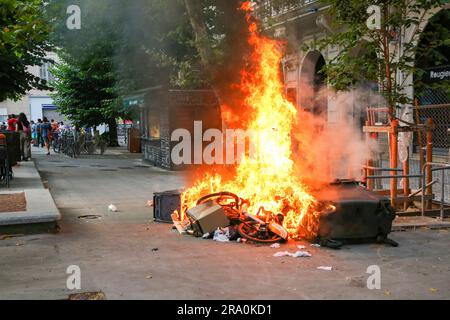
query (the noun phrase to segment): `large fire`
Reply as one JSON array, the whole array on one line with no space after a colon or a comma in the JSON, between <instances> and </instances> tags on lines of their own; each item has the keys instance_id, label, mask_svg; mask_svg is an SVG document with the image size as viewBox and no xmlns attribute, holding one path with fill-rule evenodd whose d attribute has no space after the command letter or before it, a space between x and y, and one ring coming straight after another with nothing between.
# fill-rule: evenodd
<instances>
[{"instance_id":1,"label":"large fire","mask_svg":"<svg viewBox=\"0 0 450 320\"><path fill-rule=\"evenodd\" d=\"M252 8L250 2L245 2L240 9L246 11L249 34L248 42L252 48L251 60L251 70L243 70L239 88L245 95L244 105L240 109L242 114L233 114L234 118L241 118L244 129L251 130L258 138L256 149L257 157L244 156L241 162L237 164L232 175L212 169L198 180L187 190L182 195L182 215L186 209L195 206L198 199L207 194L223 191L230 191L251 202L246 209L248 213L257 214L261 218L268 218L264 215L284 214L283 225L288 232L291 238L305 237L309 238L315 236L317 227L316 218L316 201L302 181L301 177L295 170L292 146L292 131L297 118L297 109L285 96L279 68L283 54L282 50L283 46L280 42L262 36L258 33L257 26L251 15Z\"/></svg>"}]
</instances>

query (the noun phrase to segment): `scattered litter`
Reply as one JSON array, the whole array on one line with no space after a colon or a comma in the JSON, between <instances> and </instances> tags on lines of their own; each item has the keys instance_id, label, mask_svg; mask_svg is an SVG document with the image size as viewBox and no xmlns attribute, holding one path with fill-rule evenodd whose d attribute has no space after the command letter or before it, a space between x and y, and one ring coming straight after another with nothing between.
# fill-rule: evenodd
<instances>
[{"instance_id":1,"label":"scattered litter","mask_svg":"<svg viewBox=\"0 0 450 320\"><path fill-rule=\"evenodd\" d=\"M316 247L321 247L321 245L320 244L316 244L314 243L309 246Z\"/></svg>"},{"instance_id":2,"label":"scattered litter","mask_svg":"<svg viewBox=\"0 0 450 320\"><path fill-rule=\"evenodd\" d=\"M291 254L287 251L281 251L277 252L272 256L277 257L281 257L288 256Z\"/></svg>"},{"instance_id":3,"label":"scattered litter","mask_svg":"<svg viewBox=\"0 0 450 320\"><path fill-rule=\"evenodd\" d=\"M247 241L247 239L245 238L238 238L236 241L239 243L246 243Z\"/></svg>"},{"instance_id":4,"label":"scattered litter","mask_svg":"<svg viewBox=\"0 0 450 320\"><path fill-rule=\"evenodd\" d=\"M298 251L292 255L290 256L295 257L310 257L312 256L309 252L305 251Z\"/></svg>"},{"instance_id":5,"label":"scattered litter","mask_svg":"<svg viewBox=\"0 0 450 320\"><path fill-rule=\"evenodd\" d=\"M224 230L220 228L216 229L218 230L215 230L213 238L214 241L223 242L229 242L229 233L227 236L227 232ZM228 228L223 228L226 229Z\"/></svg>"},{"instance_id":6,"label":"scattered litter","mask_svg":"<svg viewBox=\"0 0 450 320\"><path fill-rule=\"evenodd\" d=\"M91 220L97 219L99 219L102 217L99 215L82 215L77 217L80 219Z\"/></svg>"},{"instance_id":7,"label":"scattered litter","mask_svg":"<svg viewBox=\"0 0 450 320\"><path fill-rule=\"evenodd\" d=\"M146 275L146 279L152 279L152 275L148 275L147 277Z\"/></svg>"},{"instance_id":8,"label":"scattered litter","mask_svg":"<svg viewBox=\"0 0 450 320\"><path fill-rule=\"evenodd\" d=\"M331 271L332 269L332 267L330 266L320 266L316 268L320 270Z\"/></svg>"},{"instance_id":9,"label":"scattered litter","mask_svg":"<svg viewBox=\"0 0 450 320\"><path fill-rule=\"evenodd\" d=\"M217 228L215 231L213 236L213 240L216 241L223 242L227 242L237 240L238 236L238 235L235 228L231 226L227 226L229 227Z\"/></svg>"},{"instance_id":10,"label":"scattered litter","mask_svg":"<svg viewBox=\"0 0 450 320\"><path fill-rule=\"evenodd\" d=\"M116 206L112 204L111 203L108 207L108 210L112 212L117 212L118 210Z\"/></svg>"},{"instance_id":11,"label":"scattered litter","mask_svg":"<svg viewBox=\"0 0 450 320\"><path fill-rule=\"evenodd\" d=\"M152 207L154 205L153 200L148 200L147 202L147 206Z\"/></svg>"},{"instance_id":12,"label":"scattered litter","mask_svg":"<svg viewBox=\"0 0 450 320\"><path fill-rule=\"evenodd\" d=\"M298 257L310 257L312 256L309 252L305 251L298 251L294 253L291 253L287 251L279 251L272 256L277 257L281 257L288 256L297 258Z\"/></svg>"},{"instance_id":13,"label":"scattered litter","mask_svg":"<svg viewBox=\"0 0 450 320\"><path fill-rule=\"evenodd\" d=\"M438 289L434 288L429 288L429 291L432 292L438 292Z\"/></svg>"},{"instance_id":14,"label":"scattered litter","mask_svg":"<svg viewBox=\"0 0 450 320\"><path fill-rule=\"evenodd\" d=\"M159 248L152 248L152 251L155 252L159 250Z\"/></svg>"},{"instance_id":15,"label":"scattered litter","mask_svg":"<svg viewBox=\"0 0 450 320\"><path fill-rule=\"evenodd\" d=\"M270 246L272 248L280 248L280 244L279 243L275 243Z\"/></svg>"},{"instance_id":16,"label":"scattered litter","mask_svg":"<svg viewBox=\"0 0 450 320\"><path fill-rule=\"evenodd\" d=\"M391 294L391 292L390 291L386 291L383 293L387 296L390 296Z\"/></svg>"},{"instance_id":17,"label":"scattered litter","mask_svg":"<svg viewBox=\"0 0 450 320\"><path fill-rule=\"evenodd\" d=\"M187 229L190 227L190 223L189 219L185 219L184 221L180 221L177 213L173 213L171 216L174 226L180 234L185 234L187 233Z\"/></svg>"},{"instance_id":18,"label":"scattered litter","mask_svg":"<svg viewBox=\"0 0 450 320\"><path fill-rule=\"evenodd\" d=\"M205 239L209 239L211 235L210 233L206 233L204 234L203 234L202 238Z\"/></svg>"},{"instance_id":19,"label":"scattered litter","mask_svg":"<svg viewBox=\"0 0 450 320\"><path fill-rule=\"evenodd\" d=\"M307 248L303 245L297 245L297 248L300 249L305 249Z\"/></svg>"}]
</instances>

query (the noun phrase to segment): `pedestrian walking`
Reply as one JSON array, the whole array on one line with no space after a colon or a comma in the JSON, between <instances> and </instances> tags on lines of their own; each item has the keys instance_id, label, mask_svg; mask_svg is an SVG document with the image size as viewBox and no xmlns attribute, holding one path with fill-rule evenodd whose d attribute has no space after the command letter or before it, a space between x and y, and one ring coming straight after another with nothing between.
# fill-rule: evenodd
<instances>
[{"instance_id":1,"label":"pedestrian walking","mask_svg":"<svg viewBox=\"0 0 450 320\"><path fill-rule=\"evenodd\" d=\"M36 123L32 120L31 122L30 120L31 128L31 143L33 146L37 146L37 127Z\"/></svg>"},{"instance_id":2,"label":"pedestrian walking","mask_svg":"<svg viewBox=\"0 0 450 320\"><path fill-rule=\"evenodd\" d=\"M45 147L47 150L47 155L50 155L50 144L52 136L51 127L51 125L48 120L47 117L43 117L42 123L41 126L41 134Z\"/></svg>"},{"instance_id":3,"label":"pedestrian walking","mask_svg":"<svg viewBox=\"0 0 450 320\"><path fill-rule=\"evenodd\" d=\"M36 120L38 121L36 126L37 138L37 142L36 146L38 147L42 147L44 146L44 142L42 138L42 120L40 119Z\"/></svg>"},{"instance_id":4,"label":"pedestrian walking","mask_svg":"<svg viewBox=\"0 0 450 320\"><path fill-rule=\"evenodd\" d=\"M24 161L28 161L31 157L31 147L30 143L31 135L31 125L26 116L24 113L20 113L17 123L16 127L16 131L19 132L20 136L20 147L22 159Z\"/></svg>"}]
</instances>

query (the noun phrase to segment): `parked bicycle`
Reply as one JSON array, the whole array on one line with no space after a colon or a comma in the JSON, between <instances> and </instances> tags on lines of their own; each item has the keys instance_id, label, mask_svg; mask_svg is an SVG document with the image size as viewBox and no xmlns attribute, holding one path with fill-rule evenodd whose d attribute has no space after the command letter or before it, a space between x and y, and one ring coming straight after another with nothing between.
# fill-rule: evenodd
<instances>
[{"instance_id":1,"label":"parked bicycle","mask_svg":"<svg viewBox=\"0 0 450 320\"><path fill-rule=\"evenodd\" d=\"M66 130L59 133L57 137L52 143L54 152L57 153L62 153L74 158L75 158L83 154L91 155L96 153L103 154L106 150L108 142L104 137L98 134L93 135L90 133L83 132L79 132L74 130Z\"/></svg>"},{"instance_id":2,"label":"parked bicycle","mask_svg":"<svg viewBox=\"0 0 450 320\"><path fill-rule=\"evenodd\" d=\"M68 130L66 130L58 134L57 138L52 141L52 145L53 149L54 152L59 154L62 153L70 157L75 158L76 158L78 154L77 151L76 140L73 132Z\"/></svg>"}]
</instances>

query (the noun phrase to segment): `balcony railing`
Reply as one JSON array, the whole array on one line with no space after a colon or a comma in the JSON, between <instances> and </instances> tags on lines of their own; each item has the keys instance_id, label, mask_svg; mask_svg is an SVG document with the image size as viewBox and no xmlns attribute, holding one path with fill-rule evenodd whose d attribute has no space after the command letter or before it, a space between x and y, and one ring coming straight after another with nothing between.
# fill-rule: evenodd
<instances>
[{"instance_id":1,"label":"balcony railing","mask_svg":"<svg viewBox=\"0 0 450 320\"><path fill-rule=\"evenodd\" d=\"M262 15L267 19L268 17L272 18L276 18L284 14L295 11L304 7L310 5L314 3L319 2L319 0L306 0L290 1L286 1L286 4L280 4L276 1L272 0L264 0L266 1L261 1L257 8L257 11L265 13Z\"/></svg>"}]
</instances>

